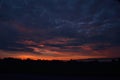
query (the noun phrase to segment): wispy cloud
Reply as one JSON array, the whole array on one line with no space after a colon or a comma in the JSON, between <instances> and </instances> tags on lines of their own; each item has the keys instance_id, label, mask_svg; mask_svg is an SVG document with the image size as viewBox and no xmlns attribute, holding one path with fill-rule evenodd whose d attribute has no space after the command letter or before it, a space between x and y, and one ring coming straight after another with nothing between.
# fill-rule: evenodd
<instances>
[{"instance_id":1,"label":"wispy cloud","mask_svg":"<svg viewBox=\"0 0 120 80\"><path fill-rule=\"evenodd\" d=\"M120 56L119 54L120 40L119 36L120 32L120 10L119 12L120 8L118 1L114 0L60 0L10 0L6 1L4 0L0 0L0 51L1 57L7 57L11 56L16 57L22 57L26 58L28 57L33 58L52 59L69 59L74 58L74 59L78 58L99 57L115 57Z\"/></svg>"}]
</instances>

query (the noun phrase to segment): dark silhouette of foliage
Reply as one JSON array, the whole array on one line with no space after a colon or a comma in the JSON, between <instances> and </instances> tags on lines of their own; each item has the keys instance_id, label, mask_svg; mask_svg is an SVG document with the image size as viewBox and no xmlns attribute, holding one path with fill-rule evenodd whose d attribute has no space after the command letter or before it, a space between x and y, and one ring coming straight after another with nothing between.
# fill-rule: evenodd
<instances>
[{"instance_id":1,"label":"dark silhouette of foliage","mask_svg":"<svg viewBox=\"0 0 120 80\"><path fill-rule=\"evenodd\" d=\"M11 58L6 58L4 59L0 59L0 73L28 73L33 74L50 75L101 75L112 74L110 75L115 74L119 74L120 72L119 67L120 69L119 63L120 65L120 60L119 58L109 59L95 59L79 60L62 61L56 60L49 61L47 60L33 60L29 59L23 60Z\"/></svg>"}]
</instances>

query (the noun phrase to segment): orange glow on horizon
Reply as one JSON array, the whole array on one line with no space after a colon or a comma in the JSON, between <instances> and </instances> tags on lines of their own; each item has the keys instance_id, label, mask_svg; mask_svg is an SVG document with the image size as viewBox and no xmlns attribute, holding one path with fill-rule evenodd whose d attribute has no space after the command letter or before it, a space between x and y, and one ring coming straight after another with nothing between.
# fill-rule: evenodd
<instances>
[{"instance_id":1,"label":"orange glow on horizon","mask_svg":"<svg viewBox=\"0 0 120 80\"><path fill-rule=\"evenodd\" d=\"M26 59L39 60L69 60L73 59L71 60L83 59L96 58L105 58L107 57L102 57L98 56L94 57L90 56L72 56L60 57L46 56L41 56L27 55L21 55L14 57L17 58L24 60Z\"/></svg>"},{"instance_id":2,"label":"orange glow on horizon","mask_svg":"<svg viewBox=\"0 0 120 80\"><path fill-rule=\"evenodd\" d=\"M8 58L9 57L14 58L18 58L23 60L27 59L38 60L38 59L43 60L69 60L73 59L71 60L78 59L82 59L95 58L95 56L94 57L92 56L88 56L74 55L68 55L64 56L66 55L62 56L56 56L58 57L54 56L42 55L40 55L31 53L23 52L19 52L15 53L17 52L12 52L2 51L0 50L1 55L0 58ZM96 56L97 57L99 58L99 56Z\"/></svg>"},{"instance_id":3,"label":"orange glow on horizon","mask_svg":"<svg viewBox=\"0 0 120 80\"><path fill-rule=\"evenodd\" d=\"M120 51L120 47L113 47L103 50L95 50L89 49L89 47L87 47L87 50L85 45L85 49L83 46L83 50L84 49L89 51L84 52L86 51L78 52L64 52L66 51L62 52L58 51L54 51L47 49L43 50L39 49L36 50L39 52L43 52L41 53L28 52L16 51L6 51L0 50L0 58L5 58L10 57L15 58L26 59L30 58L28 59L39 60L37 59L44 60L72 60L70 59L74 60L77 59L81 59L96 58L113 58L118 57L120 56L119 51Z\"/></svg>"}]
</instances>

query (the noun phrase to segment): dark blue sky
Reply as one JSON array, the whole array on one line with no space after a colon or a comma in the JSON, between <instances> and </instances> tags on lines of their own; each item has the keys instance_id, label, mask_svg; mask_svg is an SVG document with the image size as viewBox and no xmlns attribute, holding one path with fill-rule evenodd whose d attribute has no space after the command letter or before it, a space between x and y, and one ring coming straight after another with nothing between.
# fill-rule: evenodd
<instances>
[{"instance_id":1,"label":"dark blue sky","mask_svg":"<svg viewBox=\"0 0 120 80\"><path fill-rule=\"evenodd\" d=\"M119 38L120 32L120 2L117 1L119 0L0 0L0 52L1 58L8 57L24 58L43 59L73 59L86 58L107 57L120 57L120 36Z\"/></svg>"}]
</instances>

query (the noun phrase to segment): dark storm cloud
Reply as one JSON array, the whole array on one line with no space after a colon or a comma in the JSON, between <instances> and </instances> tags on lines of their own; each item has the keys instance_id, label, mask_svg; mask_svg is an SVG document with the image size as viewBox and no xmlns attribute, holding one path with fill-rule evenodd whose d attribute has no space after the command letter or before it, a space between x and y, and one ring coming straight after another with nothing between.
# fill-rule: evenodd
<instances>
[{"instance_id":1,"label":"dark storm cloud","mask_svg":"<svg viewBox=\"0 0 120 80\"><path fill-rule=\"evenodd\" d=\"M120 6L117 0L0 0L0 49L4 50L19 51L27 51L34 52L33 48L31 49L30 47L42 48L44 48L49 49L47 48L53 47L52 50L57 51L64 51L69 52L76 51L80 51L83 49L79 46L82 46L88 44L97 44L93 46L89 46L94 50L102 50L111 47L116 46L120 46L120 40L119 36L120 32ZM44 45L45 47L41 46ZM108 45L105 44L110 44Z\"/></svg>"}]
</instances>

